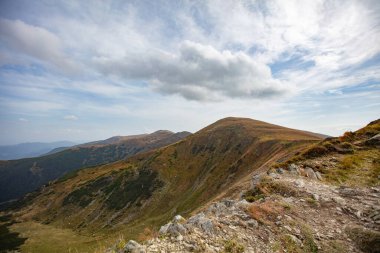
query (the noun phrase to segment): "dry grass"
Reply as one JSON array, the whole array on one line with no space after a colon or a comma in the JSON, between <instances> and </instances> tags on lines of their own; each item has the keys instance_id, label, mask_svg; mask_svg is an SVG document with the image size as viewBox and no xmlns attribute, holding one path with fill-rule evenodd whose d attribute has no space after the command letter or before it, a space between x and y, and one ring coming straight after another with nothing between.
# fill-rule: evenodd
<instances>
[{"instance_id":1,"label":"dry grass","mask_svg":"<svg viewBox=\"0 0 380 253\"><path fill-rule=\"evenodd\" d=\"M350 237L356 244L359 248L365 252L371 253L375 253L380 252L380 232L356 226L357 227L349 227L345 230Z\"/></svg>"},{"instance_id":2,"label":"dry grass","mask_svg":"<svg viewBox=\"0 0 380 253\"><path fill-rule=\"evenodd\" d=\"M273 201L264 201L266 202L252 204L249 209L249 213L251 216L253 218L261 223L266 224L268 224L275 220L278 215L282 215L284 212L284 207Z\"/></svg>"},{"instance_id":3,"label":"dry grass","mask_svg":"<svg viewBox=\"0 0 380 253\"><path fill-rule=\"evenodd\" d=\"M142 241L140 242L146 241L159 236L159 235L158 231L152 228L148 227L147 227L143 230L144 231L140 233L137 238L138 238L138 241Z\"/></svg>"}]
</instances>

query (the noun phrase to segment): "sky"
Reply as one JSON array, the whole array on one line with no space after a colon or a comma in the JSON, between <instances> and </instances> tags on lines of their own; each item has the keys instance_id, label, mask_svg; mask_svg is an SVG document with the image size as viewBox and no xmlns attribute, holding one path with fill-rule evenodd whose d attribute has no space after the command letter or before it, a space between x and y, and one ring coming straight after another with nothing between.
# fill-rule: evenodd
<instances>
[{"instance_id":1,"label":"sky","mask_svg":"<svg viewBox=\"0 0 380 253\"><path fill-rule=\"evenodd\" d=\"M149 133L160 129L195 132L219 119L230 116L246 117L294 128L337 136L348 130L355 130L380 117L380 0L342 1L319 0L205 1L96 1L0 0L0 145L25 142L66 140L79 142L103 139L113 136Z\"/></svg>"}]
</instances>

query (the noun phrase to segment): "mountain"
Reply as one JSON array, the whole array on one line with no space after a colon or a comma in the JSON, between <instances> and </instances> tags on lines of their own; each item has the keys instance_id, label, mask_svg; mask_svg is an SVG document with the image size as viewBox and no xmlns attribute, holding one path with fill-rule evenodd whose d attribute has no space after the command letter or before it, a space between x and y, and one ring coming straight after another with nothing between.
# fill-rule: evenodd
<instances>
[{"instance_id":1,"label":"mountain","mask_svg":"<svg viewBox=\"0 0 380 253\"><path fill-rule=\"evenodd\" d=\"M98 247L100 242L110 242L121 233L128 238L137 238L146 234L150 234L176 214L187 215L221 195L228 194L232 188L252 174L267 171L271 163L283 161L322 139L316 134L283 127L245 118L225 118L174 144L144 153L135 155L127 159L104 165L79 170L29 195L18 205L17 220L22 222L16 225L19 232L28 226L27 236L34 236L41 229L45 230L56 229L71 233L70 238L77 238L70 241L72 247L78 248L84 253L92 247ZM51 240L37 243L41 252L45 252L39 246L43 245L51 251L60 251L54 247L63 242Z\"/></svg>"},{"instance_id":2,"label":"mountain","mask_svg":"<svg viewBox=\"0 0 380 253\"><path fill-rule=\"evenodd\" d=\"M8 160L19 159L23 158L34 157L42 155L54 149L64 147L69 147L77 144L72 142L66 141L60 141L58 142L44 143L40 142L20 143L22 144L12 145L0 146L0 160Z\"/></svg>"},{"instance_id":3,"label":"mountain","mask_svg":"<svg viewBox=\"0 0 380 253\"><path fill-rule=\"evenodd\" d=\"M138 238L141 243L131 240L127 242L122 238L108 248L108 252L170 252L250 252L339 253L343 252L364 253L376 253L380 251L380 119L355 132L347 132L337 138L329 138L313 145L283 162L274 164L266 171L252 174L249 180L242 180L227 194L200 208L189 217L173 216L170 222L162 226L157 234Z\"/></svg>"},{"instance_id":4,"label":"mountain","mask_svg":"<svg viewBox=\"0 0 380 253\"><path fill-rule=\"evenodd\" d=\"M88 143L72 147L59 152L40 157L31 158L7 161L0 161L0 202L6 201L20 197L26 193L33 191L45 184L62 176L67 173L80 168L109 163L157 148L165 146L176 142L191 134L186 132L173 133L169 131L158 131L151 134L121 137L114 137L103 141Z\"/></svg>"}]
</instances>

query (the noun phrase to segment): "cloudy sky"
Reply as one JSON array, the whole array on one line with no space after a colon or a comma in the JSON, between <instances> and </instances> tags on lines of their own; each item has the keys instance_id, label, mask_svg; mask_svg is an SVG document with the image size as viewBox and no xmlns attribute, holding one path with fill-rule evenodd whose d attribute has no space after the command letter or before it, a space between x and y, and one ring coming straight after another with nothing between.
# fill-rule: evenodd
<instances>
[{"instance_id":1,"label":"cloudy sky","mask_svg":"<svg viewBox=\"0 0 380 253\"><path fill-rule=\"evenodd\" d=\"M249 117L285 126L339 136L344 130L355 130L380 116L380 1L326 1L322 0L282 1L141 1L96 1L0 0L0 145L31 141L46 141L65 140L82 141L102 139L115 135L125 135L150 132L160 129L196 131L221 118L229 116Z\"/></svg>"}]
</instances>

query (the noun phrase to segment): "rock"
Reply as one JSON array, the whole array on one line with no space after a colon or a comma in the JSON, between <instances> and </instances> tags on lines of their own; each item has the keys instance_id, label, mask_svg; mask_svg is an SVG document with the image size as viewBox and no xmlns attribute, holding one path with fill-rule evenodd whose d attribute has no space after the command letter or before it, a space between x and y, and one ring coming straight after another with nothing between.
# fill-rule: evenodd
<instances>
[{"instance_id":1,"label":"rock","mask_svg":"<svg viewBox=\"0 0 380 253\"><path fill-rule=\"evenodd\" d=\"M293 171L297 170L298 167L294 164L290 164L289 166L288 164L288 169L289 171Z\"/></svg>"},{"instance_id":2,"label":"rock","mask_svg":"<svg viewBox=\"0 0 380 253\"><path fill-rule=\"evenodd\" d=\"M277 167L276 172L280 174L284 174L284 170L282 168L278 168Z\"/></svg>"},{"instance_id":3,"label":"rock","mask_svg":"<svg viewBox=\"0 0 380 253\"><path fill-rule=\"evenodd\" d=\"M287 235L292 241L298 245L302 245L301 239L300 241L296 236L295 236L291 234L287 234Z\"/></svg>"},{"instance_id":4,"label":"rock","mask_svg":"<svg viewBox=\"0 0 380 253\"><path fill-rule=\"evenodd\" d=\"M294 183L296 186L302 188L300 187L304 187L305 184L304 183L302 180L296 180Z\"/></svg>"},{"instance_id":5,"label":"rock","mask_svg":"<svg viewBox=\"0 0 380 253\"><path fill-rule=\"evenodd\" d=\"M245 210L251 205L247 200L244 199L239 201L235 204L236 207L240 209Z\"/></svg>"},{"instance_id":6,"label":"rock","mask_svg":"<svg viewBox=\"0 0 380 253\"><path fill-rule=\"evenodd\" d=\"M306 176L309 178L313 179L317 179L317 177L313 169L309 167L308 166L305 170Z\"/></svg>"},{"instance_id":7,"label":"rock","mask_svg":"<svg viewBox=\"0 0 380 253\"><path fill-rule=\"evenodd\" d=\"M204 213L201 213L192 217L188 220L188 224L196 227L200 229L204 232L208 234L212 234L214 231L214 225L211 219L205 217Z\"/></svg>"},{"instance_id":8,"label":"rock","mask_svg":"<svg viewBox=\"0 0 380 253\"><path fill-rule=\"evenodd\" d=\"M234 200L226 199L224 200L222 200L221 203L222 203L227 207L232 207L234 205L235 201Z\"/></svg>"},{"instance_id":9,"label":"rock","mask_svg":"<svg viewBox=\"0 0 380 253\"><path fill-rule=\"evenodd\" d=\"M283 227L290 232L293 230L288 226L286 225L284 226Z\"/></svg>"},{"instance_id":10,"label":"rock","mask_svg":"<svg viewBox=\"0 0 380 253\"><path fill-rule=\"evenodd\" d=\"M317 179L321 181L322 179L322 174L320 172L316 171L315 174L317 178Z\"/></svg>"},{"instance_id":11,"label":"rock","mask_svg":"<svg viewBox=\"0 0 380 253\"><path fill-rule=\"evenodd\" d=\"M162 226L161 227L159 231L159 234L166 234L168 229L171 224L172 223L168 223Z\"/></svg>"},{"instance_id":12,"label":"rock","mask_svg":"<svg viewBox=\"0 0 380 253\"><path fill-rule=\"evenodd\" d=\"M378 134L377 134L371 138L365 141L365 144L368 145L380 145L380 133Z\"/></svg>"},{"instance_id":13,"label":"rock","mask_svg":"<svg viewBox=\"0 0 380 253\"><path fill-rule=\"evenodd\" d=\"M178 223L182 223L186 221L181 215L177 215L173 218L173 222Z\"/></svg>"},{"instance_id":14,"label":"rock","mask_svg":"<svg viewBox=\"0 0 380 253\"><path fill-rule=\"evenodd\" d=\"M219 216L228 214L230 211L223 203L217 202L218 203L214 203L206 210L210 213L215 214L215 216Z\"/></svg>"},{"instance_id":15,"label":"rock","mask_svg":"<svg viewBox=\"0 0 380 253\"><path fill-rule=\"evenodd\" d=\"M247 221L247 225L250 227L258 227L258 225L259 225L257 221L253 219Z\"/></svg>"},{"instance_id":16,"label":"rock","mask_svg":"<svg viewBox=\"0 0 380 253\"><path fill-rule=\"evenodd\" d=\"M342 205L342 206L345 205L345 200L343 198L339 197L333 197L332 200L336 203Z\"/></svg>"},{"instance_id":17,"label":"rock","mask_svg":"<svg viewBox=\"0 0 380 253\"><path fill-rule=\"evenodd\" d=\"M183 235L186 234L187 230L182 224L178 223L172 223L167 229L167 234L169 234L173 236Z\"/></svg>"},{"instance_id":18,"label":"rock","mask_svg":"<svg viewBox=\"0 0 380 253\"><path fill-rule=\"evenodd\" d=\"M340 187L339 190L339 194L346 197L353 197L361 195L359 191L352 188L346 187Z\"/></svg>"},{"instance_id":19,"label":"rock","mask_svg":"<svg viewBox=\"0 0 380 253\"><path fill-rule=\"evenodd\" d=\"M319 195L318 195L314 193L315 194L312 194L313 199L317 201L319 201L320 198Z\"/></svg>"},{"instance_id":20,"label":"rock","mask_svg":"<svg viewBox=\"0 0 380 253\"><path fill-rule=\"evenodd\" d=\"M272 172L273 173L269 173L269 176L275 179L279 179L281 177L277 174Z\"/></svg>"},{"instance_id":21,"label":"rock","mask_svg":"<svg viewBox=\"0 0 380 253\"><path fill-rule=\"evenodd\" d=\"M257 184L261 181L261 175L256 175L252 177L251 183L251 187L252 189L256 189Z\"/></svg>"},{"instance_id":22,"label":"rock","mask_svg":"<svg viewBox=\"0 0 380 253\"><path fill-rule=\"evenodd\" d=\"M180 233L176 238L177 241L182 241L183 239L183 237Z\"/></svg>"},{"instance_id":23,"label":"rock","mask_svg":"<svg viewBox=\"0 0 380 253\"><path fill-rule=\"evenodd\" d=\"M241 220L246 221L252 218L251 217L251 216L245 213L236 213L235 216L239 217Z\"/></svg>"},{"instance_id":24,"label":"rock","mask_svg":"<svg viewBox=\"0 0 380 253\"><path fill-rule=\"evenodd\" d=\"M135 241L134 240L130 240L125 246L123 250L123 252L128 253L143 253L147 252L142 248L144 247Z\"/></svg>"},{"instance_id":25,"label":"rock","mask_svg":"<svg viewBox=\"0 0 380 253\"><path fill-rule=\"evenodd\" d=\"M185 249L190 252L193 252L198 250L197 246L194 245L190 243L186 243L185 241L184 245Z\"/></svg>"}]
</instances>

